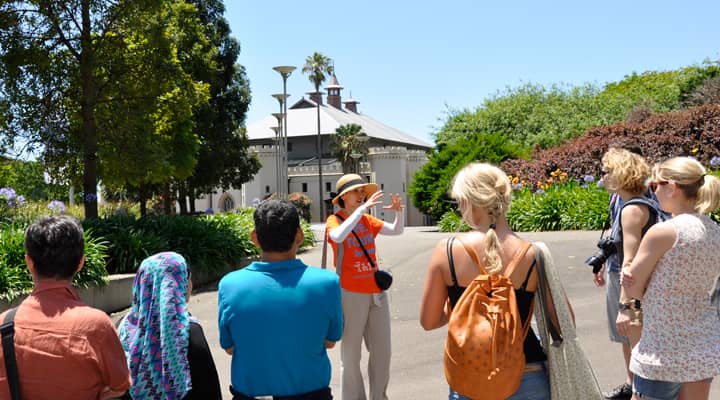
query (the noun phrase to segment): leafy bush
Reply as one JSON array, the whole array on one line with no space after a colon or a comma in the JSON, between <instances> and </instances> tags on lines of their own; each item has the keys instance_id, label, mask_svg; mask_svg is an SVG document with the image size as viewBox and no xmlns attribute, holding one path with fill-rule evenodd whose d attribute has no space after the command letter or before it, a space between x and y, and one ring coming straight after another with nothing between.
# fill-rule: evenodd
<instances>
[{"instance_id":1,"label":"leafy bush","mask_svg":"<svg viewBox=\"0 0 720 400\"><path fill-rule=\"evenodd\" d=\"M594 230L601 229L605 223L609 212L608 208L609 194L605 189L599 188L593 183L581 183L571 180L562 183L549 185L545 189L534 192L527 187L522 187L515 191L507 218L512 229L519 232L573 230ZM454 211L444 214L438 225L440 230L444 232L462 232L470 229L467 225Z\"/></svg>"},{"instance_id":2,"label":"leafy bush","mask_svg":"<svg viewBox=\"0 0 720 400\"><path fill-rule=\"evenodd\" d=\"M24 238L26 227L19 225L8 225L0 229L0 300L10 302L19 296L32 290L33 285L31 276L25 264ZM103 286L107 284L107 273L105 266L107 243L100 239L93 236L93 231L85 230L85 264L83 268L75 277L73 282L76 287L87 287L91 285Z\"/></svg>"},{"instance_id":3,"label":"leafy bush","mask_svg":"<svg viewBox=\"0 0 720 400\"><path fill-rule=\"evenodd\" d=\"M409 194L415 207L439 220L445 212L452 211L453 205L445 200L453 177L463 166L472 161L480 161L494 163L498 163L506 159L518 157L524 155L522 149L502 135L496 134L476 135L469 139L461 138L454 142L441 146L429 155L429 160L415 175L409 189Z\"/></svg>"},{"instance_id":4,"label":"leafy bush","mask_svg":"<svg viewBox=\"0 0 720 400\"><path fill-rule=\"evenodd\" d=\"M299 212L302 219L309 222L311 218L310 210L312 202L309 196L298 192L294 192L289 195L288 199L291 203L295 205Z\"/></svg>"},{"instance_id":5,"label":"leafy bush","mask_svg":"<svg viewBox=\"0 0 720 400\"><path fill-rule=\"evenodd\" d=\"M709 165L712 157L720 156L720 105L706 105L682 111L653 115L640 124L626 123L590 129L584 136L567 142L558 147L535 151L532 160L517 159L504 161L500 166L506 173L514 175L536 187L547 180L551 172L559 169L566 172L572 178L580 179L584 176L596 174L600 169L602 156L611 145L634 143L642 146L645 157L650 164L658 162L673 156L694 156L705 165Z\"/></svg>"},{"instance_id":6,"label":"leafy bush","mask_svg":"<svg viewBox=\"0 0 720 400\"><path fill-rule=\"evenodd\" d=\"M444 214L443 215L438 223L438 227L440 231L445 232L466 232L470 230L470 226L463 220L461 216L457 213L453 211L449 211Z\"/></svg>"},{"instance_id":7,"label":"leafy bush","mask_svg":"<svg viewBox=\"0 0 720 400\"><path fill-rule=\"evenodd\" d=\"M587 230L602 229L608 215L609 194L605 189L599 188L594 184L579 183L573 180L558 184L549 185L545 189L535 192L526 187L515 192L508 216L509 225L516 231L547 231L570 230Z\"/></svg>"}]
</instances>

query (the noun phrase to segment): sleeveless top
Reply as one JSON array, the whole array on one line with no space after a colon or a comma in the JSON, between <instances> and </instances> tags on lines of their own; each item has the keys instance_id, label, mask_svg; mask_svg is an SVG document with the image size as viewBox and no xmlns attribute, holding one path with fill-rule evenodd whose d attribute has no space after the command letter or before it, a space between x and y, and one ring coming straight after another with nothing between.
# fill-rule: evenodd
<instances>
[{"instance_id":1,"label":"sleeveless top","mask_svg":"<svg viewBox=\"0 0 720 400\"><path fill-rule=\"evenodd\" d=\"M527 291L526 287L536 262L533 259L533 263L529 269L526 277L520 288L515 290L516 300L522 323L525 324L529 315L530 309L535 293ZM535 334L531 325L524 342L524 352L526 359L526 363L540 362L548 359L543 350L538 338ZM463 294L466 288L458 285L457 279L454 266L454 262L451 250L455 237L451 237L448 241L447 248L449 267L453 284L452 286L447 286L449 300L452 309Z\"/></svg>"},{"instance_id":2,"label":"sleeveless top","mask_svg":"<svg viewBox=\"0 0 720 400\"><path fill-rule=\"evenodd\" d=\"M692 214L681 214L666 222L675 230L677 237L676 242L659 260L650 278L643 300L644 319L641 339L632 352L630 371L647 379L677 382L697 381L720 375L720 317L717 306L712 305L710 293L720 271L720 227L706 215Z\"/></svg>"}]
</instances>

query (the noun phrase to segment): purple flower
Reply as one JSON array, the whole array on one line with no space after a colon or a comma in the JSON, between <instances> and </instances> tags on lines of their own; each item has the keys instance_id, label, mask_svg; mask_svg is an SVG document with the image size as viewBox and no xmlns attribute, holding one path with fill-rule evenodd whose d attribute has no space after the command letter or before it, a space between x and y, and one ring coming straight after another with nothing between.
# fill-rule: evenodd
<instances>
[{"instance_id":1,"label":"purple flower","mask_svg":"<svg viewBox=\"0 0 720 400\"><path fill-rule=\"evenodd\" d=\"M53 213L57 213L62 214L65 212L65 206L63 202L58 200L53 200L49 203L48 207Z\"/></svg>"},{"instance_id":2,"label":"purple flower","mask_svg":"<svg viewBox=\"0 0 720 400\"><path fill-rule=\"evenodd\" d=\"M604 182L601 178L601 180L598 180L596 186L597 188L601 188L604 187Z\"/></svg>"},{"instance_id":3,"label":"purple flower","mask_svg":"<svg viewBox=\"0 0 720 400\"><path fill-rule=\"evenodd\" d=\"M688 156L686 157L693 160L697 160L698 159L694 156Z\"/></svg>"},{"instance_id":4,"label":"purple flower","mask_svg":"<svg viewBox=\"0 0 720 400\"><path fill-rule=\"evenodd\" d=\"M84 195L85 202L91 202L96 201L98 197L96 193L88 193Z\"/></svg>"},{"instance_id":5,"label":"purple flower","mask_svg":"<svg viewBox=\"0 0 720 400\"><path fill-rule=\"evenodd\" d=\"M717 168L719 165L720 167L720 157L716 156L714 156L710 161L710 165L715 168Z\"/></svg>"},{"instance_id":6,"label":"purple flower","mask_svg":"<svg viewBox=\"0 0 720 400\"><path fill-rule=\"evenodd\" d=\"M521 183L517 183L513 185L513 190L516 191L520 190L524 187L523 186Z\"/></svg>"},{"instance_id":7,"label":"purple flower","mask_svg":"<svg viewBox=\"0 0 720 400\"><path fill-rule=\"evenodd\" d=\"M538 194L545 194L545 190L541 189L537 189L535 193Z\"/></svg>"},{"instance_id":8,"label":"purple flower","mask_svg":"<svg viewBox=\"0 0 720 400\"><path fill-rule=\"evenodd\" d=\"M9 202L14 199L17 196L15 190L12 188L0 188L0 198L4 198L5 200Z\"/></svg>"},{"instance_id":9,"label":"purple flower","mask_svg":"<svg viewBox=\"0 0 720 400\"><path fill-rule=\"evenodd\" d=\"M586 183L591 183L595 181L595 177L592 175L587 174L589 175L583 175L583 181Z\"/></svg>"},{"instance_id":10,"label":"purple flower","mask_svg":"<svg viewBox=\"0 0 720 400\"><path fill-rule=\"evenodd\" d=\"M20 195L21 196L17 196L16 201L17 205L20 206L24 205L26 202L26 198L25 200L24 196Z\"/></svg>"},{"instance_id":11,"label":"purple flower","mask_svg":"<svg viewBox=\"0 0 720 400\"><path fill-rule=\"evenodd\" d=\"M213 208L209 208L205 210L205 214L209 215L214 214L214 212Z\"/></svg>"}]
</instances>

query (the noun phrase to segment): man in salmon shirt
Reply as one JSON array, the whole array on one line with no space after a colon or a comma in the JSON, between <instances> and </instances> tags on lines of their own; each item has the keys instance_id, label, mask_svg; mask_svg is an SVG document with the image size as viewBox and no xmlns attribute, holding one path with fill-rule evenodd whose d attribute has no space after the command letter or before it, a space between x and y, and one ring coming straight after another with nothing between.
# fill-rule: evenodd
<instances>
[{"instance_id":1,"label":"man in salmon shirt","mask_svg":"<svg viewBox=\"0 0 720 400\"><path fill-rule=\"evenodd\" d=\"M342 400L366 400L365 388L360 368L361 346L364 337L369 353L368 371L370 400L386 400L389 380L391 350L390 319L388 295L376 285L374 274L377 264L375 238L378 234L399 235L404 231L404 217L402 199L399 195L390 195L391 205L382 208L395 211L395 220L391 224L365 213L381 202L382 193L374 183L367 183L357 174L345 174L336 183L337 194L331 202L342 208L339 212L328 217L326 224L329 242L333 249L335 266L340 279L344 320L344 333L341 343L341 354L343 370L342 385Z\"/></svg>"},{"instance_id":2,"label":"man in salmon shirt","mask_svg":"<svg viewBox=\"0 0 720 400\"><path fill-rule=\"evenodd\" d=\"M77 220L67 216L42 217L28 228L25 236L26 262L34 283L34 290L18 307L14 317L14 344L19 380L19 392L22 399L91 400L113 398L123 395L130 386L131 381L124 352L113 324L106 314L85 304L72 284L73 277L84 265L84 240L83 229ZM0 364L0 399L11 399L5 362ZM0 315L0 324L4 321L10 310Z\"/></svg>"}]
</instances>

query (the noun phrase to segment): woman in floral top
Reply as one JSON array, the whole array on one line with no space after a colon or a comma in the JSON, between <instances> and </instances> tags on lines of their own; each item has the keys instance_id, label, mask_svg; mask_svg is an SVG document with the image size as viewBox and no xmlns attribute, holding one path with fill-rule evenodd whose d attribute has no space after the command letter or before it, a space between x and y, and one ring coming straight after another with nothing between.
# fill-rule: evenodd
<instances>
[{"instance_id":1,"label":"woman in floral top","mask_svg":"<svg viewBox=\"0 0 720 400\"><path fill-rule=\"evenodd\" d=\"M717 298L720 274L720 227L706 215L720 207L720 179L706 174L705 168L695 159L676 157L654 166L650 187L655 193L663 209L673 215L673 219L654 225L644 236L637 254L629 266L623 269L623 290L620 308L629 319L618 318L618 329L625 332L630 324L642 324L642 335L637 346L633 349L630 368L633 373L633 399L677 399L680 394L683 399L708 399L712 378L720 373L720 314Z\"/></svg>"}]
</instances>

